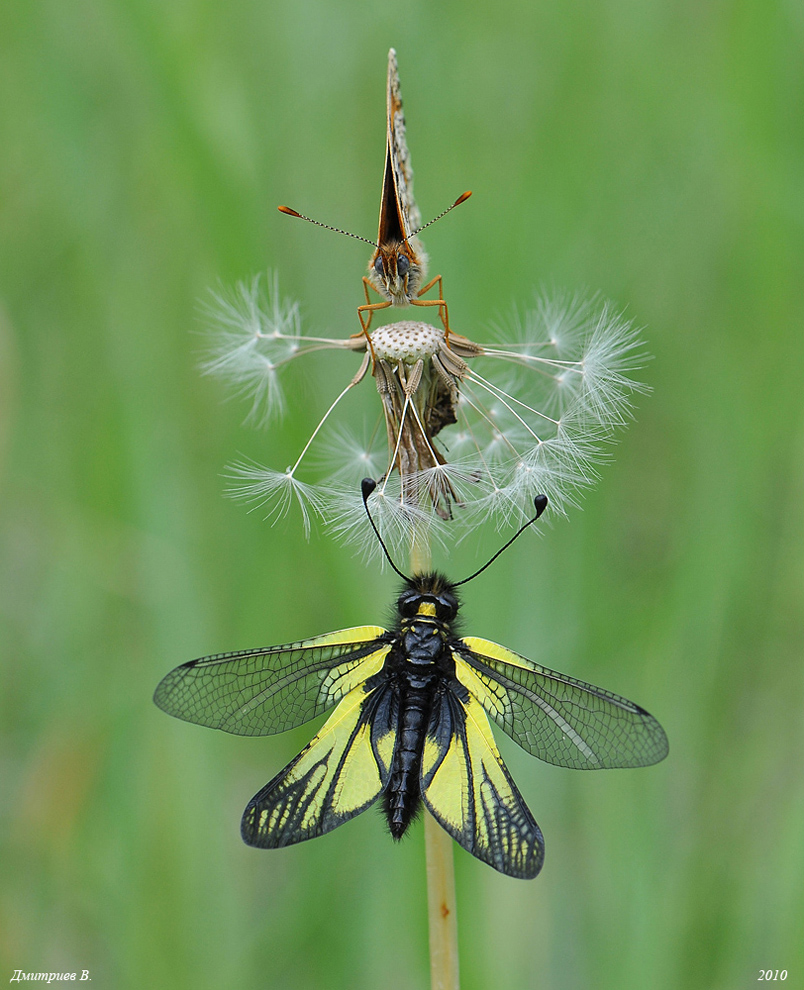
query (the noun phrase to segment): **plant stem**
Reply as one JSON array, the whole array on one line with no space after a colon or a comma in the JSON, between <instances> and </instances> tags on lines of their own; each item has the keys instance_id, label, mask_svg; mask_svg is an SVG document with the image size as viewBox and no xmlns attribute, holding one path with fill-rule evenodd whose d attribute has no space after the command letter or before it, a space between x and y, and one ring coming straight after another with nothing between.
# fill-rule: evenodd
<instances>
[{"instance_id":1,"label":"plant stem","mask_svg":"<svg viewBox=\"0 0 804 990\"><path fill-rule=\"evenodd\" d=\"M424 816L428 902L431 990L460 990L457 936L457 920L452 839L425 809ZM410 559L411 573L415 575L427 570L432 563L428 539L419 530L413 540Z\"/></svg>"},{"instance_id":2,"label":"plant stem","mask_svg":"<svg viewBox=\"0 0 804 990\"><path fill-rule=\"evenodd\" d=\"M459 990L459 967L457 937L457 922L452 839L429 813L425 811L425 836L428 897L429 931L431 986L432 990Z\"/></svg>"}]
</instances>

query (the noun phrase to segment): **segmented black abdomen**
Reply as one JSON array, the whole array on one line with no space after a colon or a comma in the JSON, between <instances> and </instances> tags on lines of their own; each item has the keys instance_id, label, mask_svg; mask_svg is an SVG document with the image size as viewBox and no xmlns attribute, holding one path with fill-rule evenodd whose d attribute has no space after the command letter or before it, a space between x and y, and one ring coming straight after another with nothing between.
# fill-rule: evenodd
<instances>
[{"instance_id":1,"label":"segmented black abdomen","mask_svg":"<svg viewBox=\"0 0 804 990\"><path fill-rule=\"evenodd\" d=\"M403 687L399 715L398 736L389 781L383 796L383 805L392 836L396 839L400 839L417 813L420 805L420 768L426 732L432 706L433 690L431 684L424 687L413 687L408 684Z\"/></svg>"}]
</instances>

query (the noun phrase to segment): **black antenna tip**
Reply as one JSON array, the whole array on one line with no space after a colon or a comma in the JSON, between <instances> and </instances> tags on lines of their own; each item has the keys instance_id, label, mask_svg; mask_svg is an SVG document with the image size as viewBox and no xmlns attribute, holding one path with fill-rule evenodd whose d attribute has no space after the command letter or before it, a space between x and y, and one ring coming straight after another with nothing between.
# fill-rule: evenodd
<instances>
[{"instance_id":1,"label":"black antenna tip","mask_svg":"<svg viewBox=\"0 0 804 990\"><path fill-rule=\"evenodd\" d=\"M377 486L377 483L373 478L367 477L362 480L361 484L362 496L365 503L368 499Z\"/></svg>"},{"instance_id":2,"label":"black antenna tip","mask_svg":"<svg viewBox=\"0 0 804 990\"><path fill-rule=\"evenodd\" d=\"M526 521L508 541L480 568L468 577L460 581L454 583L454 588L462 585L475 578L484 571L527 529L540 517L547 507L548 503L547 495L541 494L534 497L534 506L537 514L532 518Z\"/></svg>"}]
</instances>

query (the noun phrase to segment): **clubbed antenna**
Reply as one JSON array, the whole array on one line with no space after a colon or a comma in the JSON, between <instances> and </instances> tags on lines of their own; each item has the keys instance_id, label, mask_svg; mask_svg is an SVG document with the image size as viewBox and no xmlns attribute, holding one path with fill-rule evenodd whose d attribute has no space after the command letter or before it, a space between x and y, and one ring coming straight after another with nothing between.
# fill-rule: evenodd
<instances>
[{"instance_id":1,"label":"clubbed antenna","mask_svg":"<svg viewBox=\"0 0 804 990\"><path fill-rule=\"evenodd\" d=\"M411 233L408 237L413 237L438 221L446 215L453 209L468 199L472 195L472 191L466 191L450 206L448 208L431 220Z\"/></svg>"},{"instance_id":2,"label":"clubbed antenna","mask_svg":"<svg viewBox=\"0 0 804 990\"><path fill-rule=\"evenodd\" d=\"M457 587L472 580L484 571L530 526L538 520L548 506L548 499L546 495L541 494L534 497L535 515L521 526L515 534L482 566L468 577L454 583L453 587ZM373 530L392 569L404 580L410 582L412 579L405 575L397 566L391 557L374 521L368 506L368 499L377 486L377 482L368 477L363 479L361 486L364 507Z\"/></svg>"},{"instance_id":3,"label":"clubbed antenna","mask_svg":"<svg viewBox=\"0 0 804 990\"><path fill-rule=\"evenodd\" d=\"M375 242L339 228L334 227L308 217L289 207L280 204L277 209L284 214L305 220L313 224L358 240L377 248L378 246ZM411 233L409 237L416 235L442 218L453 209L462 203L472 195L471 191L466 191L449 207L430 221Z\"/></svg>"},{"instance_id":4,"label":"clubbed antenna","mask_svg":"<svg viewBox=\"0 0 804 990\"><path fill-rule=\"evenodd\" d=\"M377 246L374 242L355 234L320 222L301 214L293 209L283 205L278 206L279 211L287 215L303 219L314 224L330 230L361 241L370 245L376 248Z\"/></svg>"},{"instance_id":5,"label":"clubbed antenna","mask_svg":"<svg viewBox=\"0 0 804 990\"><path fill-rule=\"evenodd\" d=\"M536 510L536 515L523 524L520 528L488 561L476 571L468 577L460 581L453 583L455 588L472 580L488 568L518 537L542 515L548 504L548 499L546 495L541 494L534 497L534 506Z\"/></svg>"}]
</instances>

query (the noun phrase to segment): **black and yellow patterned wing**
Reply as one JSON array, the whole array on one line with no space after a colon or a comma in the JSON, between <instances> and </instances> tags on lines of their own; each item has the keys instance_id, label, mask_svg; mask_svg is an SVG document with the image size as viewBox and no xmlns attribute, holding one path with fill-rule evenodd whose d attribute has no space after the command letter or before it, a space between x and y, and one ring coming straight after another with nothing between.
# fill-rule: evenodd
<instances>
[{"instance_id":1,"label":"black and yellow patterned wing","mask_svg":"<svg viewBox=\"0 0 804 990\"><path fill-rule=\"evenodd\" d=\"M254 736L274 734L298 726L331 708L358 685L380 671L390 646L382 637L388 635L380 626L363 626L342 630L299 642L264 649L214 655L189 662L175 669L160 682L154 696L154 703L169 714L187 721L237 734Z\"/></svg>"},{"instance_id":2,"label":"black and yellow patterned wing","mask_svg":"<svg viewBox=\"0 0 804 990\"><path fill-rule=\"evenodd\" d=\"M263 848L279 848L324 834L359 814L371 805L388 783L390 760L386 755L393 752L396 732L387 718L394 689L392 684L381 675L372 682L358 684L343 699L311 743L249 802L242 819L241 834L247 844Z\"/></svg>"},{"instance_id":3,"label":"black and yellow patterned wing","mask_svg":"<svg viewBox=\"0 0 804 990\"><path fill-rule=\"evenodd\" d=\"M432 714L425 743L421 768L421 788L423 801L430 812L446 831L471 854L508 876L526 879L535 877L541 869L544 857L544 840L540 829L514 783L498 752L486 714L478 701L470 694L464 699L448 689L439 695Z\"/></svg>"},{"instance_id":4,"label":"black and yellow patterned wing","mask_svg":"<svg viewBox=\"0 0 804 990\"><path fill-rule=\"evenodd\" d=\"M465 637L452 643L457 678L480 703L496 724L528 752L547 762L564 767L584 769L640 767L656 764L668 754L668 741L662 728L653 716L636 704L608 691L540 666L498 644L476 637Z\"/></svg>"}]
</instances>

